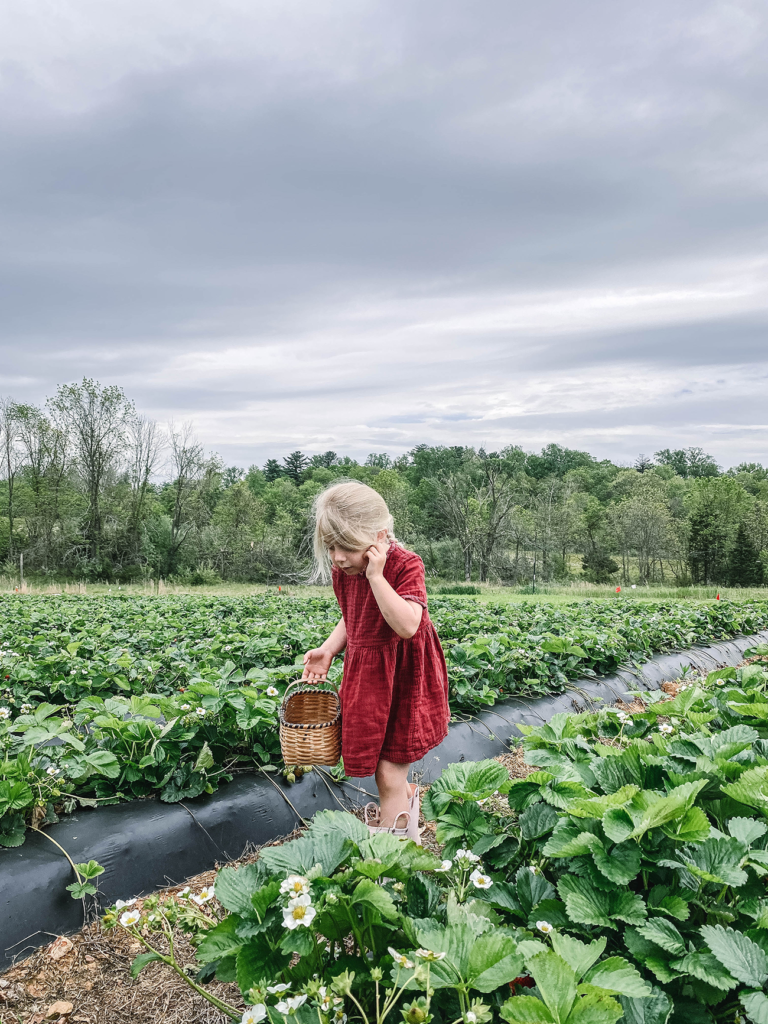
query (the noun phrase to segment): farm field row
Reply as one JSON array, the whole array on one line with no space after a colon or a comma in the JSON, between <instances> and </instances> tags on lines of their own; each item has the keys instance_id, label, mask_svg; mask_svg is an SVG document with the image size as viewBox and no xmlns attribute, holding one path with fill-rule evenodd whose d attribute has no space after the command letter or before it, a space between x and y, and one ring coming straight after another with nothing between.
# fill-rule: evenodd
<instances>
[{"instance_id":1,"label":"farm field row","mask_svg":"<svg viewBox=\"0 0 768 1024\"><path fill-rule=\"evenodd\" d=\"M18 845L31 818L39 825L79 805L155 795L170 803L211 791L236 771L261 767L276 771L280 762L275 716L284 686L298 674L296 661L329 633L339 613L331 597L298 598L270 595L235 598L173 596L134 598L120 595L105 598L16 596L0 603L0 824L0 845ZM468 599L434 598L430 606L447 654L454 712L468 712L512 695L562 691L568 681L592 674L606 674L622 664L637 663L655 653L757 632L768 627L768 601L700 604L685 602L646 603L618 600L555 604L490 604ZM341 676L340 662L331 671L336 682Z\"/></svg>"},{"instance_id":2,"label":"farm field row","mask_svg":"<svg viewBox=\"0 0 768 1024\"><path fill-rule=\"evenodd\" d=\"M424 818L436 823L435 844L423 849L389 835L371 835L356 816L323 810L297 839L262 848L255 862L221 868L214 876L137 900L130 891L102 919L112 945L132 943L132 975L156 986L184 982L225 1018L247 1024L343 1024L344 1018L382 1024L387 1009L410 1024L457 1021L462 1024L725 1024L766 1021L768 1013L768 808L765 791L768 768L768 647L761 647L762 662L681 682L673 699L666 693L647 694L645 704L555 716L545 725L524 728L523 759L511 777L498 760L448 765L423 798ZM8 975L15 982L31 973L16 969Z\"/></svg>"}]
</instances>

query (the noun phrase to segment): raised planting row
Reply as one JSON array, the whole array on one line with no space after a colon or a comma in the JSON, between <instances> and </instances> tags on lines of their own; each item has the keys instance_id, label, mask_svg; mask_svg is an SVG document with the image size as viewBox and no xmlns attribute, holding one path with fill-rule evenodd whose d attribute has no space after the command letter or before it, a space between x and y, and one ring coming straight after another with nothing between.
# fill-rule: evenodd
<instances>
[{"instance_id":1,"label":"raised planting row","mask_svg":"<svg viewBox=\"0 0 768 1024\"><path fill-rule=\"evenodd\" d=\"M27 824L44 825L78 806L155 795L170 803L209 792L236 771L261 767L275 772L280 761L276 722L277 706L287 680L297 676L296 659L326 636L339 614L331 599L170 597L161 599L61 597L13 598L0 605L0 664L6 688L0 697L0 846L21 845ZM653 652L755 632L768 626L768 602L703 604L596 601L556 607L545 605L486 606L472 601L433 601L432 611L447 652L454 711L470 710L518 693L560 692L569 680L610 671L622 663L637 663ZM331 670L337 680L342 672L340 662Z\"/></svg>"},{"instance_id":2,"label":"raised planting row","mask_svg":"<svg viewBox=\"0 0 768 1024\"><path fill-rule=\"evenodd\" d=\"M134 976L155 960L177 971L223 1012L245 1024L343 1024L349 1018L371 1024L400 1019L409 1024L486 1024L498 1020L522 1024L715 1024L768 1021L768 674L757 666L720 670L661 704L656 700L630 716L612 709L581 715L558 714L548 725L526 729L525 759L539 768L514 781L496 761L450 765L423 800L425 817L435 819L443 858L389 834L371 835L353 815L324 811L301 838L263 851L255 865L220 870L212 888L115 905L106 915L106 926L127 928L146 948L132 966ZM198 964L178 964L167 941L178 930L193 938ZM213 978L238 984L244 1005L224 1004L205 988Z\"/></svg>"}]
</instances>

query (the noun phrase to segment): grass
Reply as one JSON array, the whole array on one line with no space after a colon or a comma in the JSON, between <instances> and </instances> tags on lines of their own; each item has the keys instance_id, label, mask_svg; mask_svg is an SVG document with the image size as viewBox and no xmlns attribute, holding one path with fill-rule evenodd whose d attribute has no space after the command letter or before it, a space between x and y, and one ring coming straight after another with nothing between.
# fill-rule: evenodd
<instances>
[{"instance_id":1,"label":"grass","mask_svg":"<svg viewBox=\"0 0 768 1024\"><path fill-rule=\"evenodd\" d=\"M207 595L232 597L281 592L287 596L306 597L332 593L330 588L287 584L282 586L247 583L223 583L215 585L197 586L167 583L163 580L124 585L96 583L40 583L25 581L21 593L41 595L62 594L86 594L90 596L101 596L121 594L139 596L174 594ZM616 598L616 585L598 585L581 582L537 585L534 593L530 586L506 587L485 583L472 583L480 589L480 595L464 595L460 600L475 600L482 603L523 601L562 604L579 600ZM621 585L621 598L649 601L686 600L702 602L715 600L718 593L724 601L768 600L768 587L757 588L642 586ZM20 591L18 578L0 577L0 594L14 594ZM449 581L440 580L429 586L435 596L442 596L434 592L441 587L451 585Z\"/></svg>"}]
</instances>

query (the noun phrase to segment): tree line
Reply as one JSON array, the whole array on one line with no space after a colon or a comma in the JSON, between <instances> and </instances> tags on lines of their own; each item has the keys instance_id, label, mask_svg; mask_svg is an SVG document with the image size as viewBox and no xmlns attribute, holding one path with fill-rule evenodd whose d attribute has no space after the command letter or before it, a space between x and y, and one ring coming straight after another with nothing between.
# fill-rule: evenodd
<instances>
[{"instance_id":1,"label":"tree line","mask_svg":"<svg viewBox=\"0 0 768 1024\"><path fill-rule=\"evenodd\" d=\"M310 455L298 450L250 468L226 466L217 454L206 452L188 424L161 426L140 414L121 388L88 380L63 386L41 407L0 399L0 556L7 574L18 573L21 555L28 577L131 582L156 577L201 584L224 580L262 582L301 581L309 563L308 518L314 496L335 479L352 478L366 482L382 494L394 514L397 536L422 555L430 576L517 584L584 579L597 583L620 582L758 586L768 582L768 468L748 462L724 471L702 448L664 449L624 467L553 443L534 454L513 443L494 453L472 447L419 445L398 459L374 452L362 463L332 451Z\"/></svg>"}]
</instances>

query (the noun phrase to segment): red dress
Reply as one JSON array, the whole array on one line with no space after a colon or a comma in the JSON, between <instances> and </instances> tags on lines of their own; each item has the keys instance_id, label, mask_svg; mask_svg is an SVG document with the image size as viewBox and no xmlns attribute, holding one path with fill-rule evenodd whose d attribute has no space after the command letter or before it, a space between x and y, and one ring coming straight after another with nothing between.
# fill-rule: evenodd
<instances>
[{"instance_id":1,"label":"red dress","mask_svg":"<svg viewBox=\"0 0 768 1024\"><path fill-rule=\"evenodd\" d=\"M342 751L346 774L360 778L373 774L380 758L399 764L416 762L447 736L449 716L447 668L435 627L428 616L424 566L418 555L394 544L388 549L383 576L401 597L418 602L424 610L418 630L411 639L400 638L383 618L365 573L349 576L334 567L333 587L341 609L347 633L347 643L340 696L342 707Z\"/></svg>"}]
</instances>

